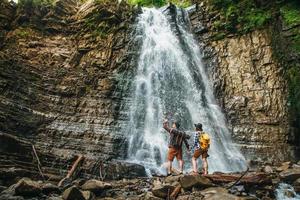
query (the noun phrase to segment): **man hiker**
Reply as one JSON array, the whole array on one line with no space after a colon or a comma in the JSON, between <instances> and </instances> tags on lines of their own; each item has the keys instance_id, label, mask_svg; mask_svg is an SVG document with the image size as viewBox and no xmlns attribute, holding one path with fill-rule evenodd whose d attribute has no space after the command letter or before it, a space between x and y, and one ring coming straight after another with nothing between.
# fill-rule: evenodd
<instances>
[{"instance_id":1,"label":"man hiker","mask_svg":"<svg viewBox=\"0 0 300 200\"><path fill-rule=\"evenodd\" d=\"M209 157L208 152L208 150L210 146L210 139L209 135L202 130L202 124L200 123L196 124L194 124L196 132L194 134L194 142L193 146L194 152L192 159L193 171L194 174L198 174L197 158L198 159L201 155L202 159L202 172L204 175L208 174L208 168L207 157Z\"/></svg>"},{"instance_id":2,"label":"man hiker","mask_svg":"<svg viewBox=\"0 0 300 200\"><path fill-rule=\"evenodd\" d=\"M191 137L182 131L179 131L180 124L176 121L175 120L172 124L172 128L169 128L168 124L168 120L166 118L163 123L163 127L170 135L170 137L168 147L169 147L168 152L168 157L167 155L168 163L168 176L171 175L172 171L172 163L175 157L176 157L177 160L179 164L180 169L180 174L184 173L183 172L184 160L183 162L182 155L182 143L184 142L188 150L189 150L189 145L187 141L187 140Z\"/></svg>"}]
</instances>

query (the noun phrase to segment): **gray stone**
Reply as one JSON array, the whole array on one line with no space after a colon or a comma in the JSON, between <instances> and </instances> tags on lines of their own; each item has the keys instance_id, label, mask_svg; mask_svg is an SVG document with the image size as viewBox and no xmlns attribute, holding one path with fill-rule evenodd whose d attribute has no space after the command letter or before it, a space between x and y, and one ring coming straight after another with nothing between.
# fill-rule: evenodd
<instances>
[{"instance_id":1,"label":"gray stone","mask_svg":"<svg viewBox=\"0 0 300 200\"><path fill-rule=\"evenodd\" d=\"M63 192L62 197L65 200L85 200L85 199L82 193L77 187L73 186L67 189Z\"/></svg>"},{"instance_id":2,"label":"gray stone","mask_svg":"<svg viewBox=\"0 0 300 200\"><path fill-rule=\"evenodd\" d=\"M295 168L291 169L288 169L281 172L280 172L279 176L281 180L286 181L294 181L298 179L299 177L300 179L300 168Z\"/></svg>"},{"instance_id":3,"label":"gray stone","mask_svg":"<svg viewBox=\"0 0 300 200\"><path fill-rule=\"evenodd\" d=\"M58 194L62 193L61 192L58 186L55 185L50 183L45 183L47 184L43 184L41 188L42 189L42 193L47 194L53 193Z\"/></svg>"},{"instance_id":4,"label":"gray stone","mask_svg":"<svg viewBox=\"0 0 300 200\"><path fill-rule=\"evenodd\" d=\"M83 196L85 199L86 200L94 200L95 198L95 194L93 192L89 191L82 191Z\"/></svg>"},{"instance_id":5,"label":"gray stone","mask_svg":"<svg viewBox=\"0 0 300 200\"><path fill-rule=\"evenodd\" d=\"M40 194L42 192L41 187L39 183L28 178L24 178L19 181L18 182L15 187L15 194L21 196L36 196Z\"/></svg>"},{"instance_id":6,"label":"gray stone","mask_svg":"<svg viewBox=\"0 0 300 200\"><path fill-rule=\"evenodd\" d=\"M143 197L142 199L147 200L162 200L163 198L158 197L154 196L152 192L147 192Z\"/></svg>"},{"instance_id":7,"label":"gray stone","mask_svg":"<svg viewBox=\"0 0 300 200\"><path fill-rule=\"evenodd\" d=\"M158 185L153 188L152 187L152 192L154 196L162 198L166 198L168 195L169 193L170 195L175 188L174 186L165 184L166 185Z\"/></svg>"},{"instance_id":8,"label":"gray stone","mask_svg":"<svg viewBox=\"0 0 300 200\"><path fill-rule=\"evenodd\" d=\"M236 200L245 200L245 198L236 196L228 193L229 192L225 189L220 187L210 187L212 188L208 188L200 192L204 197L203 200Z\"/></svg>"},{"instance_id":9,"label":"gray stone","mask_svg":"<svg viewBox=\"0 0 300 200\"><path fill-rule=\"evenodd\" d=\"M263 170L265 173L273 173L273 170L271 166L268 165L264 167Z\"/></svg>"},{"instance_id":10,"label":"gray stone","mask_svg":"<svg viewBox=\"0 0 300 200\"><path fill-rule=\"evenodd\" d=\"M0 194L0 200L24 200L24 197L20 196L13 196L10 194Z\"/></svg>"},{"instance_id":11,"label":"gray stone","mask_svg":"<svg viewBox=\"0 0 300 200\"><path fill-rule=\"evenodd\" d=\"M103 192L104 190L112 188L112 185L108 183L101 181L93 179L91 180L89 180L84 183L81 187L82 190L88 190L94 192L96 194Z\"/></svg>"},{"instance_id":12,"label":"gray stone","mask_svg":"<svg viewBox=\"0 0 300 200\"><path fill-rule=\"evenodd\" d=\"M282 165L278 167L277 166L276 171L281 172L286 170L290 168L291 164L291 162L285 162L281 164Z\"/></svg>"},{"instance_id":13,"label":"gray stone","mask_svg":"<svg viewBox=\"0 0 300 200\"><path fill-rule=\"evenodd\" d=\"M183 177L183 175L180 175L176 176L169 176L164 179L165 184L166 183L169 183L178 182L181 177Z\"/></svg>"},{"instance_id":14,"label":"gray stone","mask_svg":"<svg viewBox=\"0 0 300 200\"><path fill-rule=\"evenodd\" d=\"M182 187L182 188L187 189L191 189L193 187L197 187L204 188L213 186L212 182L207 178L200 175L195 176L191 175L186 175L188 176L185 176L180 179L180 183Z\"/></svg>"}]
</instances>

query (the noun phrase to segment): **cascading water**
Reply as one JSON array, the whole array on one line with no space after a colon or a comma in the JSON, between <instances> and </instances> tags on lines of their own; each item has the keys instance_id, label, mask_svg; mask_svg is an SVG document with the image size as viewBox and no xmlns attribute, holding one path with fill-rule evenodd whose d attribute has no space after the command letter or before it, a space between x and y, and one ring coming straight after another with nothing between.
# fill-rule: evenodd
<instances>
[{"instance_id":1,"label":"cascading water","mask_svg":"<svg viewBox=\"0 0 300 200\"><path fill-rule=\"evenodd\" d=\"M230 133L226 125L225 119L219 107L216 103L210 83L201 60L201 52L192 34L188 32L187 24L189 24L184 10L177 9L174 23L162 10L151 8L143 8L143 12L139 15L136 30L136 38L141 41L141 48L138 63L137 74L134 81L135 91L130 112L130 121L126 131L129 135L128 160L142 164L148 169L160 171L166 159L168 138L168 133L162 129L162 121L166 113L172 113L173 118L180 121L182 127L186 130L194 131L193 123L201 122L206 132L210 134L211 138L211 147L209 151L210 156L208 159L210 172L217 171L240 171L246 168L245 159L235 146L230 138ZM189 160L186 165L190 167ZM192 139L189 140L191 145Z\"/></svg>"},{"instance_id":2,"label":"cascading water","mask_svg":"<svg viewBox=\"0 0 300 200\"><path fill-rule=\"evenodd\" d=\"M292 186L288 184L284 183L280 183L277 189L276 190L276 199L279 200L299 200L300 198L300 194L297 194Z\"/></svg>"}]
</instances>

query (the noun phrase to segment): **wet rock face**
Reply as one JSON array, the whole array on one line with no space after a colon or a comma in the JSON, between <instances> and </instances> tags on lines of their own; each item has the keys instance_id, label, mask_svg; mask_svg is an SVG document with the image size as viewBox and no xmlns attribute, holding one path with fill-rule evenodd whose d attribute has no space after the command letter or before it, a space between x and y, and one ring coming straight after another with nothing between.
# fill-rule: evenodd
<instances>
[{"instance_id":1,"label":"wet rock face","mask_svg":"<svg viewBox=\"0 0 300 200\"><path fill-rule=\"evenodd\" d=\"M200 44L203 48L204 52L203 60L207 67L207 70L210 75L218 102L224 110L232 133L233 138L241 148L247 158L265 162L276 162L293 158L294 148L289 140L290 128L288 118L287 95L287 83L283 76L283 68L274 57L274 49L272 49L272 37L268 30L262 30L253 32L242 36L232 35L219 40L213 40L212 35L213 13L208 14L206 6L203 2L196 9L192 10L190 15L192 28L198 38Z\"/></svg>"},{"instance_id":2,"label":"wet rock face","mask_svg":"<svg viewBox=\"0 0 300 200\"><path fill-rule=\"evenodd\" d=\"M124 2L119 5L116 0L105 4L89 2L83 5L78 5L77 1L69 0L67 1L57 1L53 8L43 8L35 7L31 12L1 2L0 9L1 15L0 28L4 36L0 46L0 131L16 136L34 144L38 152L50 154L55 158L43 159L43 165L52 168L59 167L67 169L66 163L72 160L73 155L82 154L93 160L109 160L113 158L122 158L125 154L124 145L126 133L120 132L122 125L127 118L124 110L128 102L126 98L129 92L136 52L135 44L130 40L131 26L134 22L134 13ZM7 152L0 159L4 161L10 156ZM2 16L11 19L2 21ZM7 15L14 12L16 15ZM0 148L1 152L7 150ZM31 150L29 145L29 156ZM58 163L59 159L63 163ZM23 159L19 157L15 159Z\"/></svg>"}]
</instances>

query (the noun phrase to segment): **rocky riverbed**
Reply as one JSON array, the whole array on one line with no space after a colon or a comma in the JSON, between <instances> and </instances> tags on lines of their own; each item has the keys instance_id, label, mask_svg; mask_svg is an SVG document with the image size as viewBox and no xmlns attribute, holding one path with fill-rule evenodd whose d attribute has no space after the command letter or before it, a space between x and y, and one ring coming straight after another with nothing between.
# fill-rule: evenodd
<instances>
[{"instance_id":1,"label":"rocky riverbed","mask_svg":"<svg viewBox=\"0 0 300 200\"><path fill-rule=\"evenodd\" d=\"M163 176L143 177L117 180L95 179L83 179L85 178L66 179L62 184L54 181L42 180L38 178L30 179L30 177L18 177L12 185L0 185L1 192L0 197L1 200L15 199L13 200L33 199L62 200L84 200L107 199L175 199L183 200L194 199L222 199L226 200L241 199L275 199L280 191L280 196L293 197L297 194L288 189L277 190L280 183L286 183L292 185L296 192L300 192L300 163L285 162L278 166L265 165L259 169L238 173L225 173L217 172L207 175L188 175L190 174L168 176L168 177Z\"/></svg>"}]
</instances>

